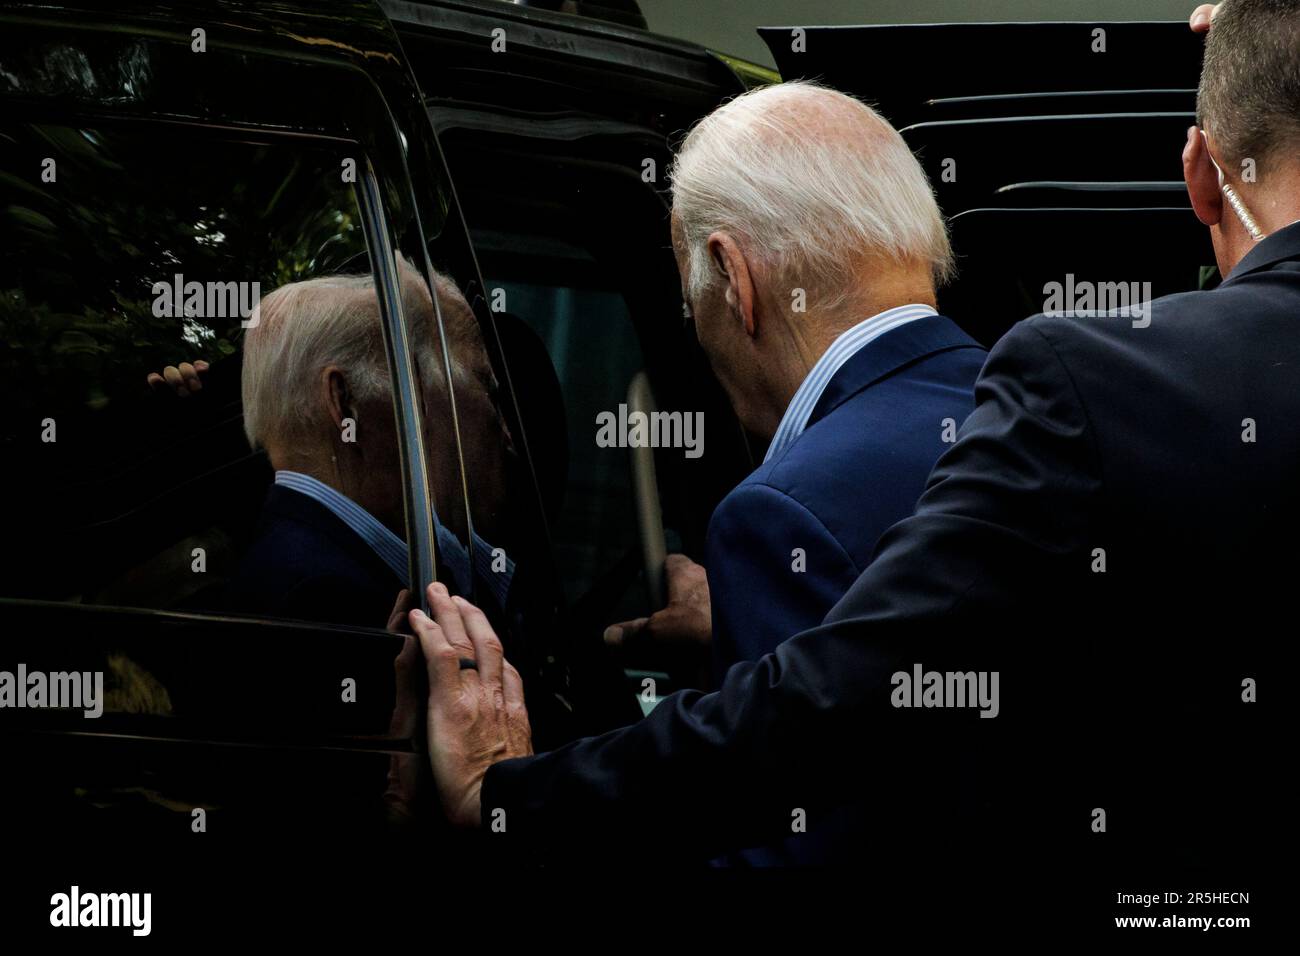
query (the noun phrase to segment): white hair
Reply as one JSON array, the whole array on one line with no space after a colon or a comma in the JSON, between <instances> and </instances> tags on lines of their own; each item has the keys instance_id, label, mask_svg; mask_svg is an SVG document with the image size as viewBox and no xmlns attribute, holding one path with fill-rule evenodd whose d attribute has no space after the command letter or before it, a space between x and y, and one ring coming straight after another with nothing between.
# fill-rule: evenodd
<instances>
[{"instance_id":1,"label":"white hair","mask_svg":"<svg viewBox=\"0 0 1300 956\"><path fill-rule=\"evenodd\" d=\"M724 104L699 122L682 143L671 170L673 209L681 224L689 273L684 278L689 298L695 299L718 279L707 250L707 236L719 230L732 234L746 251L771 267L779 279L806 290L821 308L834 310L847 301L860 278L854 272L866 254L884 255L898 262L928 262L938 283L948 279L954 266L946 227L927 176L901 136L869 106L842 93L803 80L756 88Z\"/></svg>"},{"instance_id":2,"label":"white hair","mask_svg":"<svg viewBox=\"0 0 1300 956\"><path fill-rule=\"evenodd\" d=\"M318 414L320 370L332 364L341 368L357 401L365 402L391 396L391 383L374 280L369 275L323 277L280 286L262 299L244 339L241 384L245 434L253 448L264 448L269 440L289 438L306 432ZM427 287L408 263L399 263L403 301L420 375L444 382L436 347L434 315Z\"/></svg>"}]
</instances>

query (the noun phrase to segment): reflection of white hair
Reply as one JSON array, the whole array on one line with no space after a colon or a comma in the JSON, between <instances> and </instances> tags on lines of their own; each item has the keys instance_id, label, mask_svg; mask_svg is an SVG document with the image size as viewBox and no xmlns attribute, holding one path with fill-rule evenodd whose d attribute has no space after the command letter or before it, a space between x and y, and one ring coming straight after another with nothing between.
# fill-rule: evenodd
<instances>
[{"instance_id":1,"label":"reflection of white hair","mask_svg":"<svg viewBox=\"0 0 1300 956\"><path fill-rule=\"evenodd\" d=\"M291 283L278 288L263 298L245 336L241 383L245 432L253 448L264 447L268 439L287 438L304 432L316 416L319 399L319 371L332 364L341 368L356 399L363 402L391 396L391 384L374 281L370 276L332 276ZM432 308L427 287L409 264L399 263L404 309L420 375L427 382L444 382Z\"/></svg>"},{"instance_id":2,"label":"reflection of white hair","mask_svg":"<svg viewBox=\"0 0 1300 956\"><path fill-rule=\"evenodd\" d=\"M707 252L707 236L718 230L732 234L747 252L773 268L781 280L808 290L823 308L838 308L861 279L854 274L864 254L875 253L900 261L928 262L940 282L952 272L952 256L945 225L926 175L900 135L869 106L842 93L802 80L758 88L733 99L703 119L686 138L671 169L673 207L682 227L689 273L684 278L689 298L696 299L719 278Z\"/></svg>"}]
</instances>

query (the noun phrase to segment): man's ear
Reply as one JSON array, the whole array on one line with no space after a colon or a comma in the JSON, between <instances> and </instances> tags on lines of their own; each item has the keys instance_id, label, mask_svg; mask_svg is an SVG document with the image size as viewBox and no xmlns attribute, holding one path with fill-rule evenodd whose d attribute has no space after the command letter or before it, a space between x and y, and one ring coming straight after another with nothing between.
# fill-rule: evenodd
<instances>
[{"instance_id":1,"label":"man's ear","mask_svg":"<svg viewBox=\"0 0 1300 956\"><path fill-rule=\"evenodd\" d=\"M1213 161L1205 138L1197 127L1193 126L1189 130L1182 157L1184 177L1194 212L1203 224L1210 227L1218 225L1223 218L1223 198L1219 183L1218 172Z\"/></svg>"},{"instance_id":2,"label":"man's ear","mask_svg":"<svg viewBox=\"0 0 1300 956\"><path fill-rule=\"evenodd\" d=\"M320 386L324 404L336 428L342 430L344 418L356 419L355 405L345 373L341 368L332 365L322 369L320 376Z\"/></svg>"},{"instance_id":3,"label":"man's ear","mask_svg":"<svg viewBox=\"0 0 1300 956\"><path fill-rule=\"evenodd\" d=\"M719 231L711 234L707 240L707 248L712 264L721 274L726 284L725 294L727 307L740 318L747 334L752 338L757 334L757 318L755 314L755 291L752 272L740 246L730 234Z\"/></svg>"}]
</instances>

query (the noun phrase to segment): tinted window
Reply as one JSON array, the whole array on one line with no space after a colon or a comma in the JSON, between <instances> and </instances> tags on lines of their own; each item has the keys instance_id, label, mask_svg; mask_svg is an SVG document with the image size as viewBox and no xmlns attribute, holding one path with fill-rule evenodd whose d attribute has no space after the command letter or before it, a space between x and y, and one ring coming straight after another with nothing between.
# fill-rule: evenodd
<instances>
[{"instance_id":1,"label":"tinted window","mask_svg":"<svg viewBox=\"0 0 1300 956\"><path fill-rule=\"evenodd\" d=\"M544 412L556 421L548 428L540 422L530 430L530 449L543 487L551 489L552 533L557 559L565 571L561 584L570 603L579 599L637 543L628 452L599 447L595 441L597 416L627 402L627 386L643 364L639 343L621 293L601 285L585 252L541 237L515 236L509 240L510 254L504 255L498 236L479 235L486 283L505 314L498 314L498 324L521 323L543 346L559 388L555 404ZM536 379L545 371L525 367L526 359L516 357L511 366L512 375ZM550 268L535 268L544 256ZM563 440L552 434L561 423ZM544 360L541 354L532 356L535 365ZM533 408L533 414L540 419L543 409Z\"/></svg>"},{"instance_id":2,"label":"tinted window","mask_svg":"<svg viewBox=\"0 0 1300 956\"><path fill-rule=\"evenodd\" d=\"M353 189L340 177L340 157L323 148L215 140L172 127L74 127L7 123L0 131L6 143L0 174L0 327L6 343L0 374L9 411L0 427L6 467L0 479L8 529L0 578L4 595L126 606L265 612L267 607L241 607L228 597L255 540L273 474L265 455L249 447L240 397L245 347L258 303L275 289L322 276L359 276L338 282L364 285L370 267ZM396 459L389 397L383 415L359 416L355 440L333 460L297 445L289 464L352 500L379 501L383 496L350 484L341 454L367 454L371 463ZM145 384L148 373L197 359L211 363L199 394L186 398ZM396 514L373 507L382 522L401 530L400 495ZM261 416L284 416L296 406L286 400ZM302 348L303 336L290 334L277 347ZM302 382L285 381L263 391L285 392ZM349 393L352 412L365 402Z\"/></svg>"}]
</instances>

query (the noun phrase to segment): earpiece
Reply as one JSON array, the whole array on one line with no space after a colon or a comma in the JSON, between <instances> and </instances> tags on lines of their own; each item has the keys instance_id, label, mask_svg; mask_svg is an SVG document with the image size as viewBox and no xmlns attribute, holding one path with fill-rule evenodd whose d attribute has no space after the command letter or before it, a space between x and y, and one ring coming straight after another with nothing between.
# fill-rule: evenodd
<instances>
[{"instance_id":1,"label":"earpiece","mask_svg":"<svg viewBox=\"0 0 1300 956\"><path fill-rule=\"evenodd\" d=\"M1208 137L1205 131L1201 129L1200 133L1211 163L1216 169L1220 190L1237 217L1254 241L1261 241L1265 236L1250 212L1233 187L1226 182L1225 174L1214 159L1209 150Z\"/></svg>"}]
</instances>

